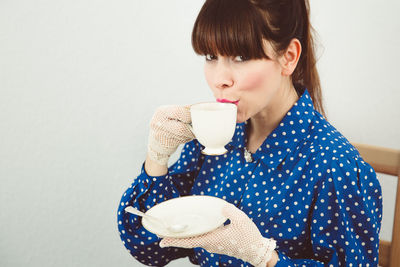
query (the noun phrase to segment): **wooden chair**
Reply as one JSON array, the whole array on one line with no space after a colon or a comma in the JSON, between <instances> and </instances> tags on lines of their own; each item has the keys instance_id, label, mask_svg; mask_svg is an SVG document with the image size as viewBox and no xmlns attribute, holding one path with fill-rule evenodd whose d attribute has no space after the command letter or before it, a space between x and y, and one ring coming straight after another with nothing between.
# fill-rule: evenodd
<instances>
[{"instance_id":1,"label":"wooden chair","mask_svg":"<svg viewBox=\"0 0 400 267\"><path fill-rule=\"evenodd\" d=\"M380 240L379 255L379 265L385 267L400 267L400 150L378 147L362 144L354 144L360 153L363 159L373 167L377 173L382 173L390 175L397 176L397 188L396 195L394 219L392 237L392 242Z\"/></svg>"}]
</instances>

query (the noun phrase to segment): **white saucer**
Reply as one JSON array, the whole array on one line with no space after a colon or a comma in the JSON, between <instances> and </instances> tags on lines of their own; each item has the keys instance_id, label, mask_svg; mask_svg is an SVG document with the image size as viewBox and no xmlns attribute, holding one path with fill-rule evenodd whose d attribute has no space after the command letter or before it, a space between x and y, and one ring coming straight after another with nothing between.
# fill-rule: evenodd
<instances>
[{"instance_id":1,"label":"white saucer","mask_svg":"<svg viewBox=\"0 0 400 267\"><path fill-rule=\"evenodd\" d=\"M171 199L163 202L153 207L145 213L161 219L163 219L166 225L182 224L187 226L183 232L173 232L156 223L153 221L146 218L142 218L142 224L146 229L160 237L165 237L182 238L200 235L214 230L223 224L228 219L223 216L221 211L223 206L228 203L224 200L216 197L199 195L200 196L187 196Z\"/></svg>"}]
</instances>

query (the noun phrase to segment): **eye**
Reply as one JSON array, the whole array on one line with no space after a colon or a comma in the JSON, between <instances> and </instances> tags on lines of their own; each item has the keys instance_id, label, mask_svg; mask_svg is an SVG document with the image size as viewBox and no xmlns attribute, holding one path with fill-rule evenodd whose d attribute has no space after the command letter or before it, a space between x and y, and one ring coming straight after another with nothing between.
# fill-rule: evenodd
<instances>
[{"instance_id":1,"label":"eye","mask_svg":"<svg viewBox=\"0 0 400 267\"><path fill-rule=\"evenodd\" d=\"M247 57L243 56L236 56L235 58L234 56L234 61L241 62L247 61L249 59Z\"/></svg>"},{"instance_id":2,"label":"eye","mask_svg":"<svg viewBox=\"0 0 400 267\"><path fill-rule=\"evenodd\" d=\"M206 54L205 57L206 61L212 61L217 59L217 56L209 54Z\"/></svg>"}]
</instances>

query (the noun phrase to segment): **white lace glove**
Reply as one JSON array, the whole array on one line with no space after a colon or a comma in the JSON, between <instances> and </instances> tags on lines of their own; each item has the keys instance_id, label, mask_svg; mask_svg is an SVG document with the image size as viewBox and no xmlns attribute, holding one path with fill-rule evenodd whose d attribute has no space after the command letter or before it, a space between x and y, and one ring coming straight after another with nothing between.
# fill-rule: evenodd
<instances>
[{"instance_id":1,"label":"white lace glove","mask_svg":"<svg viewBox=\"0 0 400 267\"><path fill-rule=\"evenodd\" d=\"M222 212L224 216L230 219L231 223L228 225L219 227L219 228L211 232L199 236L187 238L165 238L161 240L160 245L162 247L167 247L171 246L175 247L190 248L201 247L211 253L223 254L238 258L255 266L266 267L268 262L271 258L276 245L276 241L272 239L264 238L259 231L257 227L249 217L242 211L232 204L228 204L223 207Z\"/></svg>"},{"instance_id":2,"label":"white lace glove","mask_svg":"<svg viewBox=\"0 0 400 267\"><path fill-rule=\"evenodd\" d=\"M150 158L161 165L166 165L170 156L176 151L179 145L191 141L194 137L189 125L191 123L190 106L182 106L170 105L168 106L160 106L155 112L150 123L150 131L148 145L148 154Z\"/></svg>"}]
</instances>

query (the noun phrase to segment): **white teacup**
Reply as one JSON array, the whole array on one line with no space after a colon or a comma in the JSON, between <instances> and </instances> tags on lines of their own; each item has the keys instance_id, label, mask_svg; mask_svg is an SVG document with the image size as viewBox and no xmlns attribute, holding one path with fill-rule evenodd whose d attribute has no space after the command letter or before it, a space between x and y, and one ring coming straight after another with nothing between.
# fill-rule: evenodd
<instances>
[{"instance_id":1,"label":"white teacup","mask_svg":"<svg viewBox=\"0 0 400 267\"><path fill-rule=\"evenodd\" d=\"M233 136L235 131L237 116L237 105L230 103L207 102L192 105L190 109L192 122L193 132L197 139L205 148L201 153L208 155L221 155L226 153L225 145L229 143Z\"/></svg>"}]
</instances>

